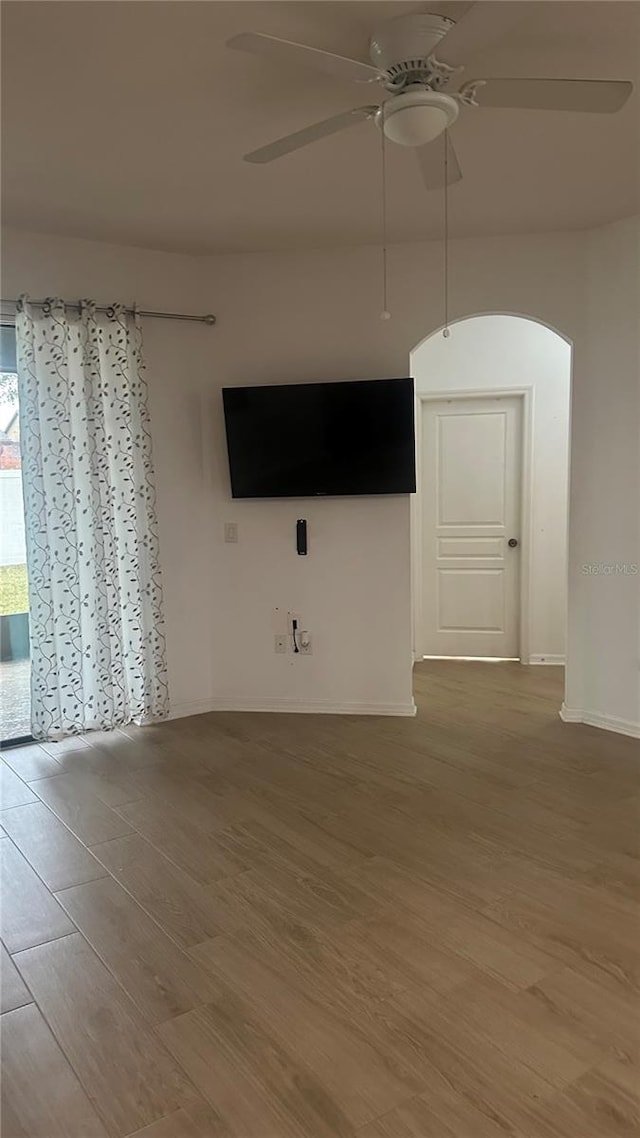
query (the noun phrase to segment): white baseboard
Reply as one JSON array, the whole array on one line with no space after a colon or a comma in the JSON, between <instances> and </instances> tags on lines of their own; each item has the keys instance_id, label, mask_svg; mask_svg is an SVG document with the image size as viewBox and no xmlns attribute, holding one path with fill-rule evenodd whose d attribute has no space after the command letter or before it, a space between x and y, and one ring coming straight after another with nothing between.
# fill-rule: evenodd
<instances>
[{"instance_id":1,"label":"white baseboard","mask_svg":"<svg viewBox=\"0 0 640 1138\"><path fill-rule=\"evenodd\" d=\"M570 708L563 703L559 714L563 721L569 723L581 723L640 739L640 723L581 709Z\"/></svg>"},{"instance_id":2,"label":"white baseboard","mask_svg":"<svg viewBox=\"0 0 640 1138\"><path fill-rule=\"evenodd\" d=\"M539 665L564 666L566 662L565 655L544 654L531 654L528 659L528 665Z\"/></svg>"},{"instance_id":3,"label":"white baseboard","mask_svg":"<svg viewBox=\"0 0 640 1138\"><path fill-rule=\"evenodd\" d=\"M176 703L172 705L169 718L175 719L218 711L233 712L260 712L343 715L392 716L411 717L416 715L417 709L414 702L398 704L349 702L335 702L322 700L312 701L297 701L289 699L259 699L241 698L229 696L190 702Z\"/></svg>"}]
</instances>

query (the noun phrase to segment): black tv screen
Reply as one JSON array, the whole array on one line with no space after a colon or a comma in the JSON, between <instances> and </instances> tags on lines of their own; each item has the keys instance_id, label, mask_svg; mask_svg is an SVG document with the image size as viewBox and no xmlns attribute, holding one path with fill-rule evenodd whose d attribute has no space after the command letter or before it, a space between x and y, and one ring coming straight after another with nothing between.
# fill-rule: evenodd
<instances>
[{"instance_id":1,"label":"black tv screen","mask_svg":"<svg viewBox=\"0 0 640 1138\"><path fill-rule=\"evenodd\" d=\"M412 379L377 380L223 388L223 398L232 492L233 498L266 498L400 494L415 492L414 395Z\"/></svg>"}]
</instances>

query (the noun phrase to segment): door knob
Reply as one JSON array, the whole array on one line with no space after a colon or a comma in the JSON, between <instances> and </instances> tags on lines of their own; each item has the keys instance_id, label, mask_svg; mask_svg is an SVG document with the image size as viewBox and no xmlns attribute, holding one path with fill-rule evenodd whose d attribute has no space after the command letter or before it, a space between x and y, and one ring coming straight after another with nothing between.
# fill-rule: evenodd
<instances>
[{"instance_id":1,"label":"door knob","mask_svg":"<svg viewBox=\"0 0 640 1138\"><path fill-rule=\"evenodd\" d=\"M511 548L516 548L518 545L518 541L516 538L512 538L508 540L508 546Z\"/></svg>"}]
</instances>

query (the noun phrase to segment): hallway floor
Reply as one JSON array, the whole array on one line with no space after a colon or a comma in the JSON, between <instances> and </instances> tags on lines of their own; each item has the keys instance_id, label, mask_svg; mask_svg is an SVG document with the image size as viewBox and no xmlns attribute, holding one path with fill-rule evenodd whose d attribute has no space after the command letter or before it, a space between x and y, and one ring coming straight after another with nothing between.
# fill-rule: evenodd
<instances>
[{"instance_id":1,"label":"hallway floor","mask_svg":"<svg viewBox=\"0 0 640 1138\"><path fill-rule=\"evenodd\" d=\"M413 1138L611 1138L635 1133L640 1125L637 1058L640 1033L639 742L559 720L562 674L554 668L432 662L416 666L417 719L223 713L2 753L3 1138Z\"/></svg>"}]
</instances>

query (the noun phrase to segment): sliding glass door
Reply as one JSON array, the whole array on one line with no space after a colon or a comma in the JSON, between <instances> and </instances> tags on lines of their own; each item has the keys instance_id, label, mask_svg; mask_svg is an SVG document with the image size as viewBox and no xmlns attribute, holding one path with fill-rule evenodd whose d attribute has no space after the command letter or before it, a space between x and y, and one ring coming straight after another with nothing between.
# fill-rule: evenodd
<instances>
[{"instance_id":1,"label":"sliding glass door","mask_svg":"<svg viewBox=\"0 0 640 1138\"><path fill-rule=\"evenodd\" d=\"M30 681L28 596L22 485L19 414L15 351L15 331L13 325L3 324L0 328L1 335L0 376L0 742L7 743L30 738Z\"/></svg>"}]
</instances>

